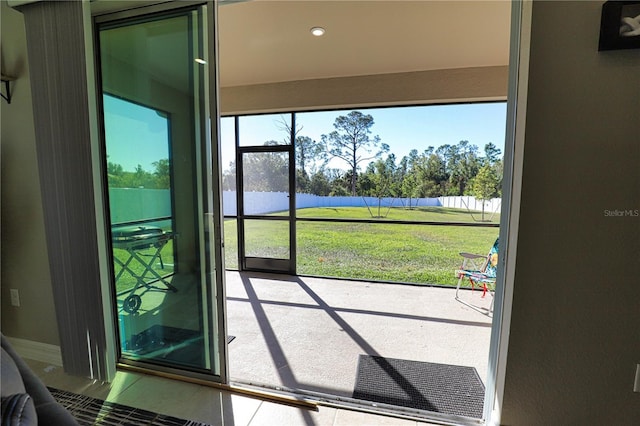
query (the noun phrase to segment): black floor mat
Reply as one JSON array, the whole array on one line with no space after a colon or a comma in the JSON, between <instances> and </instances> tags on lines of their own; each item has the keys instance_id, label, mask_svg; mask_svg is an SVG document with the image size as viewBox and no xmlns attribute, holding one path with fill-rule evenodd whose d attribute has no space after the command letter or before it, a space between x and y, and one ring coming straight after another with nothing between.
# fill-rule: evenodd
<instances>
[{"instance_id":1,"label":"black floor mat","mask_svg":"<svg viewBox=\"0 0 640 426\"><path fill-rule=\"evenodd\" d=\"M360 355L353 397L358 399L435 412L478 418L482 418L485 388L474 367L469 367L380 357L376 356Z\"/></svg>"}]
</instances>

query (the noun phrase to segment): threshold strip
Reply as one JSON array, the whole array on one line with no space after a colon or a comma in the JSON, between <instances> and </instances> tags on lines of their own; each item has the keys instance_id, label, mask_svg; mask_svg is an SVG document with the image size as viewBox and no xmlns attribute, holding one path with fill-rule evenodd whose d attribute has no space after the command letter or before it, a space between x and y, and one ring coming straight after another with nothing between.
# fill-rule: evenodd
<instances>
[{"instance_id":1,"label":"threshold strip","mask_svg":"<svg viewBox=\"0 0 640 426\"><path fill-rule=\"evenodd\" d=\"M305 398L298 397L294 394L274 392L269 392L265 389L255 389L243 386L235 383L227 384L219 383L197 378L184 376L172 373L154 370L147 368L126 364L118 363L116 367L120 370L133 372L173 380L195 384L217 389L266 401L314 411L318 411L318 404Z\"/></svg>"},{"instance_id":2,"label":"threshold strip","mask_svg":"<svg viewBox=\"0 0 640 426\"><path fill-rule=\"evenodd\" d=\"M369 402L357 399L322 393L269 385L233 381L228 384L219 383L197 378L184 376L178 374L154 370L128 364L118 363L118 369L153 376L200 385L266 401L318 412L319 406L323 406L397 418L409 420L435 422L443 425L472 426L484 425L484 420L449 414L442 414L435 412L414 409L381 403Z\"/></svg>"},{"instance_id":3,"label":"threshold strip","mask_svg":"<svg viewBox=\"0 0 640 426\"><path fill-rule=\"evenodd\" d=\"M436 423L444 425L459 426L477 426L485 424L484 420L450 414L443 414L436 412L415 409L382 403L373 402L318 392L295 389L279 386L261 384L250 382L233 381L232 384L235 389L244 389L251 390L257 394L273 395L270 392L283 396L287 395L294 398L301 398L310 403L320 406L342 409L415 421Z\"/></svg>"}]
</instances>

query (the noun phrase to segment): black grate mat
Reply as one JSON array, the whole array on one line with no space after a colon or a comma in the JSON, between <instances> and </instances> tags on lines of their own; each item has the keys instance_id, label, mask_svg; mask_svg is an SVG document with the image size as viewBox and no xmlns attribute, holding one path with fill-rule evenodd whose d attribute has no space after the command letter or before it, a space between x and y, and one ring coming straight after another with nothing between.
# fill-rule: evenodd
<instances>
[{"instance_id":1,"label":"black grate mat","mask_svg":"<svg viewBox=\"0 0 640 426\"><path fill-rule=\"evenodd\" d=\"M482 419L485 388L475 368L462 366L405 360L364 355L360 355L353 398L369 401L429 411Z\"/></svg>"}]
</instances>

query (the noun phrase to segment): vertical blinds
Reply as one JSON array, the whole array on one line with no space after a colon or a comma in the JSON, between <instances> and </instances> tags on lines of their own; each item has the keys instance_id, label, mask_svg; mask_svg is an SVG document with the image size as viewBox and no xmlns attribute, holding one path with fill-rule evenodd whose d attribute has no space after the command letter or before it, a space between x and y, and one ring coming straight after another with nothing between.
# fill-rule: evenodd
<instances>
[{"instance_id":1,"label":"vertical blinds","mask_svg":"<svg viewBox=\"0 0 640 426\"><path fill-rule=\"evenodd\" d=\"M116 361L107 357L104 313L101 286L91 152L91 133L88 97L83 14L83 2L43 2L23 4L19 9L24 15L26 31L36 134L36 146L44 212L45 227L52 283L63 363L66 373L108 381Z\"/></svg>"}]
</instances>

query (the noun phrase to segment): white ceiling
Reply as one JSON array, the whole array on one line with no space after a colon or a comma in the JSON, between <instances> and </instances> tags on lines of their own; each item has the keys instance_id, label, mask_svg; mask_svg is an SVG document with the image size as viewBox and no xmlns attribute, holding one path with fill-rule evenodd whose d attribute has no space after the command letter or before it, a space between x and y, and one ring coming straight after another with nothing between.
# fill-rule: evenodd
<instances>
[{"instance_id":1,"label":"white ceiling","mask_svg":"<svg viewBox=\"0 0 640 426\"><path fill-rule=\"evenodd\" d=\"M226 0L218 9L219 33L219 60L220 82L222 87L311 79L443 69L508 65L510 18L510 0L458 0L437 1L425 0L252 0L248 1ZM97 0L92 3L92 11L95 15L167 1L165 0L131 0L125 1ZM319 25L327 29L323 37L311 36L309 29Z\"/></svg>"},{"instance_id":2,"label":"white ceiling","mask_svg":"<svg viewBox=\"0 0 640 426\"><path fill-rule=\"evenodd\" d=\"M442 1L364 0L358 1L320 0L254 0L247 2L222 5L219 9L219 30L220 80L222 86L230 86L321 78L456 68L508 65L510 18L510 1ZM309 29L319 25L327 29L323 37L311 36Z\"/></svg>"}]
</instances>

